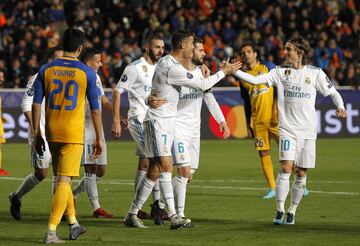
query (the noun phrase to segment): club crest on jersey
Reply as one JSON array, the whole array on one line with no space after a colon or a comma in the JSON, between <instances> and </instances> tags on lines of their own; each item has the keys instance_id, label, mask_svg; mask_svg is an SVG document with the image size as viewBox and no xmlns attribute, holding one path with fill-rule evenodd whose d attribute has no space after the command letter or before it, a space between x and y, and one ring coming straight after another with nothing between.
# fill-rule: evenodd
<instances>
[{"instance_id":1,"label":"club crest on jersey","mask_svg":"<svg viewBox=\"0 0 360 246\"><path fill-rule=\"evenodd\" d=\"M121 78L121 82L126 82L127 80L128 79L126 74L124 74Z\"/></svg>"},{"instance_id":2,"label":"club crest on jersey","mask_svg":"<svg viewBox=\"0 0 360 246\"><path fill-rule=\"evenodd\" d=\"M194 76L190 73L188 71L186 75L188 79L192 79L193 77Z\"/></svg>"},{"instance_id":3,"label":"club crest on jersey","mask_svg":"<svg viewBox=\"0 0 360 246\"><path fill-rule=\"evenodd\" d=\"M284 72L285 76L289 77L291 74L291 70L290 69L286 69Z\"/></svg>"},{"instance_id":4,"label":"club crest on jersey","mask_svg":"<svg viewBox=\"0 0 360 246\"><path fill-rule=\"evenodd\" d=\"M145 66L147 65L143 65L142 68L145 73L148 71L147 67Z\"/></svg>"},{"instance_id":5,"label":"club crest on jersey","mask_svg":"<svg viewBox=\"0 0 360 246\"><path fill-rule=\"evenodd\" d=\"M306 77L305 80L305 84L310 84L311 82L310 78L308 77Z\"/></svg>"}]
</instances>

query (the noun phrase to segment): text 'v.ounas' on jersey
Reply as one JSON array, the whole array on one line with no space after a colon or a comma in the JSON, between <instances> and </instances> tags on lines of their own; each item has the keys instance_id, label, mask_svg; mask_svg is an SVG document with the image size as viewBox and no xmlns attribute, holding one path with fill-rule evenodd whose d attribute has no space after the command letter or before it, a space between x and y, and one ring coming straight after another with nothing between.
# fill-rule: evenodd
<instances>
[{"instance_id":1,"label":"text 'v.ounas' on jersey","mask_svg":"<svg viewBox=\"0 0 360 246\"><path fill-rule=\"evenodd\" d=\"M35 82L35 88L34 103L41 103L44 96L46 100L46 135L49 142L76 143L83 143L84 135L85 100L87 96L91 109L99 109L99 105L98 98L100 91L96 84L96 73L90 68L76 59L68 58L57 59L41 67L39 74Z\"/></svg>"}]
</instances>

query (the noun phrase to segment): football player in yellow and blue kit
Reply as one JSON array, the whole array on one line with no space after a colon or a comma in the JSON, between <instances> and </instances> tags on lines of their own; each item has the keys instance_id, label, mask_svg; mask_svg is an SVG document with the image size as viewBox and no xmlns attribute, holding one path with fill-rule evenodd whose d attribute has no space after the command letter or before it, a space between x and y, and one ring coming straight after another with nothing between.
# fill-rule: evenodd
<instances>
[{"instance_id":1,"label":"football player in yellow and blue kit","mask_svg":"<svg viewBox=\"0 0 360 246\"><path fill-rule=\"evenodd\" d=\"M63 243L64 241L59 239L56 234L56 230L63 214L66 213L70 227L70 239L75 240L86 231L85 227L80 225L76 220L71 183L72 177L79 176L80 164L83 149L84 131L85 97L88 99L90 106L92 119L96 134L96 139L93 145L93 154L96 159L101 153L102 124L98 101L99 89L96 85L96 73L89 67L77 60L77 58L81 52L83 43L85 39L84 33L77 29L69 28L64 33L63 40L64 56L40 67L39 73L34 83L34 87L35 93L33 103L33 121L34 147L37 153L41 156L45 148L44 141L40 134L40 122L41 102L45 96L45 116L46 120L45 131L50 150L52 157L53 166L57 172L57 180L56 191L53 197L51 213L48 225L48 229L44 239L44 243Z\"/></svg>"},{"instance_id":2,"label":"football player in yellow and blue kit","mask_svg":"<svg viewBox=\"0 0 360 246\"><path fill-rule=\"evenodd\" d=\"M267 199L275 197L276 193L275 191L276 185L273 170L273 166L270 153L270 137L273 137L278 144L279 138L277 104L275 97L274 87L268 87L264 84L260 85L254 85L242 80L241 82L241 94L244 99L246 108L250 108L250 110L245 110L247 113L247 121L251 136L255 138L255 147L259 152L264 173L268 183L269 189L263 198ZM257 58L257 53L254 46L249 43L242 45L241 52L244 65L246 72L255 76L260 74L267 73L268 69L265 65L260 63ZM248 107L247 97L249 101L250 107ZM252 123L252 127L250 126L250 122Z\"/></svg>"}]
</instances>

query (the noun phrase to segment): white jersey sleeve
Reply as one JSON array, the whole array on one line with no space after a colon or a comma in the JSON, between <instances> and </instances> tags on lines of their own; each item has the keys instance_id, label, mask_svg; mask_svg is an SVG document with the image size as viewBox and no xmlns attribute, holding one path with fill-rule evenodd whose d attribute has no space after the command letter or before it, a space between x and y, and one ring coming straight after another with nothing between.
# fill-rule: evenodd
<instances>
[{"instance_id":1,"label":"white jersey sleeve","mask_svg":"<svg viewBox=\"0 0 360 246\"><path fill-rule=\"evenodd\" d=\"M21 104L21 108L23 113L27 112L32 111L32 105L33 101L34 91L33 85L36 78L38 74L35 74L35 75L31 77L26 86L26 90L22 98Z\"/></svg>"},{"instance_id":2,"label":"white jersey sleeve","mask_svg":"<svg viewBox=\"0 0 360 246\"><path fill-rule=\"evenodd\" d=\"M317 79L315 87L316 87L317 91L318 91L325 97L331 94L332 91L335 90L335 89L332 83L326 74L321 70L319 70L319 74Z\"/></svg>"},{"instance_id":3,"label":"white jersey sleeve","mask_svg":"<svg viewBox=\"0 0 360 246\"><path fill-rule=\"evenodd\" d=\"M135 81L137 81L137 71L134 65L132 64L128 64L130 65L127 65L115 88L115 90L119 92L119 93L123 93L124 91L128 91L132 86Z\"/></svg>"},{"instance_id":4,"label":"white jersey sleeve","mask_svg":"<svg viewBox=\"0 0 360 246\"><path fill-rule=\"evenodd\" d=\"M192 73L192 72L185 69L181 64L178 64L170 68L168 75L168 81L167 79L168 84L180 86L185 86L204 91L209 89L215 85L218 82L225 77L224 71L220 71L213 75L207 78L199 78Z\"/></svg>"},{"instance_id":5,"label":"white jersey sleeve","mask_svg":"<svg viewBox=\"0 0 360 246\"><path fill-rule=\"evenodd\" d=\"M203 98L211 114L220 125L221 122L225 122L225 119L223 114L218 103L217 102L212 92L208 91L209 92L205 92Z\"/></svg>"},{"instance_id":6,"label":"white jersey sleeve","mask_svg":"<svg viewBox=\"0 0 360 246\"><path fill-rule=\"evenodd\" d=\"M240 70L237 71L233 74L238 78L244 80L252 84L268 84L268 86L273 86L271 85L277 86L277 82L279 81L279 77L277 69L272 69L267 73L254 76L248 73L244 72Z\"/></svg>"}]
</instances>

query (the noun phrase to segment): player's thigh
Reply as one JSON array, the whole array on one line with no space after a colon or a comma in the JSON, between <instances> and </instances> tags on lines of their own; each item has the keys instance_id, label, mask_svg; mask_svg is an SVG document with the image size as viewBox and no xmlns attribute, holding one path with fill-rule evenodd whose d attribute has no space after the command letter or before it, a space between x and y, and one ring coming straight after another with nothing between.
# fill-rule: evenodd
<instances>
[{"instance_id":1,"label":"player's thigh","mask_svg":"<svg viewBox=\"0 0 360 246\"><path fill-rule=\"evenodd\" d=\"M174 137L174 121L171 117L166 119L162 119L152 120L144 122L145 147L145 153L147 158L160 157L171 157L172 155L171 151L173 143Z\"/></svg>"},{"instance_id":2,"label":"player's thigh","mask_svg":"<svg viewBox=\"0 0 360 246\"><path fill-rule=\"evenodd\" d=\"M53 162L56 161L57 167L57 176L66 176L70 177L79 176L80 166L81 159L83 151L83 144L53 143L48 143L53 157Z\"/></svg>"},{"instance_id":3,"label":"player's thigh","mask_svg":"<svg viewBox=\"0 0 360 246\"><path fill-rule=\"evenodd\" d=\"M269 130L270 126L263 124L254 124L254 131L255 145L255 149L259 151L262 150L269 150L270 148L270 136L269 138L270 133Z\"/></svg>"},{"instance_id":4,"label":"player's thigh","mask_svg":"<svg viewBox=\"0 0 360 246\"><path fill-rule=\"evenodd\" d=\"M185 139L175 138L174 141L173 148L172 146L172 151L174 163L174 165L178 168L186 166L191 166L191 160L190 143L189 141Z\"/></svg>"},{"instance_id":5,"label":"player's thigh","mask_svg":"<svg viewBox=\"0 0 360 246\"><path fill-rule=\"evenodd\" d=\"M298 141L298 145L296 158L295 165L302 168L315 168L316 160L316 140L314 139L299 139Z\"/></svg>"},{"instance_id":6,"label":"player's thigh","mask_svg":"<svg viewBox=\"0 0 360 246\"><path fill-rule=\"evenodd\" d=\"M130 134L135 142L137 146L136 152L135 154L140 157L145 157L145 145L144 128L143 124L139 121L137 117L133 117L129 119L128 123L128 127Z\"/></svg>"}]
</instances>

